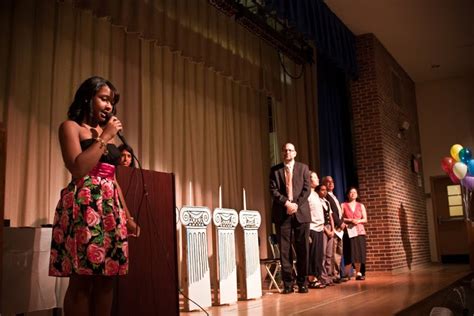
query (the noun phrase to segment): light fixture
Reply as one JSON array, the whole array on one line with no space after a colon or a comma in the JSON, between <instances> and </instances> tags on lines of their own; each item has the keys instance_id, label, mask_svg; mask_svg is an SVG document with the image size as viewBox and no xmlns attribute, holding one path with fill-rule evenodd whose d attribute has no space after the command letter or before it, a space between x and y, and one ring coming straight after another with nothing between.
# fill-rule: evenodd
<instances>
[{"instance_id":1,"label":"light fixture","mask_svg":"<svg viewBox=\"0 0 474 316\"><path fill-rule=\"evenodd\" d=\"M403 121L400 127L400 131L405 131L409 129L410 125L408 121Z\"/></svg>"},{"instance_id":2,"label":"light fixture","mask_svg":"<svg viewBox=\"0 0 474 316\"><path fill-rule=\"evenodd\" d=\"M407 121L403 121L400 126L398 132L397 136L400 140L402 137L409 128L410 127L410 123Z\"/></svg>"}]
</instances>

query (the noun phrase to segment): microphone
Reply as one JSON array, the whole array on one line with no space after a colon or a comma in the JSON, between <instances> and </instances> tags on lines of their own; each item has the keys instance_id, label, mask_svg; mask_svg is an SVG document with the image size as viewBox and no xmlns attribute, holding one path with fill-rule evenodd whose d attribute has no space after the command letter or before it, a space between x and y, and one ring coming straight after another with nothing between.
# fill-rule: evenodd
<instances>
[{"instance_id":1,"label":"microphone","mask_svg":"<svg viewBox=\"0 0 474 316\"><path fill-rule=\"evenodd\" d=\"M121 131L119 131L118 130L117 135L121 141L126 147L130 147L127 142ZM113 115L113 114L109 112L109 113L106 114L106 118L105 123L107 123Z\"/></svg>"},{"instance_id":2,"label":"microphone","mask_svg":"<svg viewBox=\"0 0 474 316\"><path fill-rule=\"evenodd\" d=\"M130 147L127 142L125 138L121 132L120 130L117 134L117 135L121 141L126 147Z\"/></svg>"}]
</instances>

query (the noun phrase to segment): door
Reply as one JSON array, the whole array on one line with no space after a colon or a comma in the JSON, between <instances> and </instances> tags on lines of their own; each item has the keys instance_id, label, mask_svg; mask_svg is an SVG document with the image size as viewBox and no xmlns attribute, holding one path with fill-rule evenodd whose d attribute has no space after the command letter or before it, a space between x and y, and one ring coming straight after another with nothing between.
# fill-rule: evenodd
<instances>
[{"instance_id":1,"label":"door","mask_svg":"<svg viewBox=\"0 0 474 316\"><path fill-rule=\"evenodd\" d=\"M469 263L468 233L465 219L461 187L459 184L453 184L447 175L446 176L431 177L431 194L432 198L437 238L438 254L442 263Z\"/></svg>"}]
</instances>

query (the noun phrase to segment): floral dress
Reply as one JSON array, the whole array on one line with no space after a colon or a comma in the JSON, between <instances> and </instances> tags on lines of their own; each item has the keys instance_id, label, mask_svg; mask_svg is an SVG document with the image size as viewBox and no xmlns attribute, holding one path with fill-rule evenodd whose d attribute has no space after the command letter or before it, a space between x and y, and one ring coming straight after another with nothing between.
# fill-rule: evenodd
<instances>
[{"instance_id":1,"label":"floral dress","mask_svg":"<svg viewBox=\"0 0 474 316\"><path fill-rule=\"evenodd\" d=\"M73 180L61 192L61 196L56 208L53 226L50 259L49 275L63 277L73 274L86 275L122 275L128 273L128 244L127 239L126 216L119 200L117 188L114 183L115 175L115 168L120 162L120 152L115 145L108 144L108 154L102 156L98 164L83 178ZM94 143L94 138L81 141L82 151Z\"/></svg>"}]
</instances>

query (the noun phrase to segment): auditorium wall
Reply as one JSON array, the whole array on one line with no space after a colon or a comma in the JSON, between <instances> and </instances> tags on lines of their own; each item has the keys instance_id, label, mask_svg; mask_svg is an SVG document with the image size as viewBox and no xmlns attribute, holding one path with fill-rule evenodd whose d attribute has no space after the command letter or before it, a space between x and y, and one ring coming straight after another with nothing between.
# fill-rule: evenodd
<instances>
[{"instance_id":1,"label":"auditorium wall","mask_svg":"<svg viewBox=\"0 0 474 316\"><path fill-rule=\"evenodd\" d=\"M357 60L359 68L359 79L352 82L351 87L355 152L360 198L367 208L368 221L367 260L368 271L389 271L411 269L415 266L424 264L430 261L429 241L421 161L421 151L416 102L415 84L411 79L373 34L366 34L357 37Z\"/></svg>"}]
</instances>

